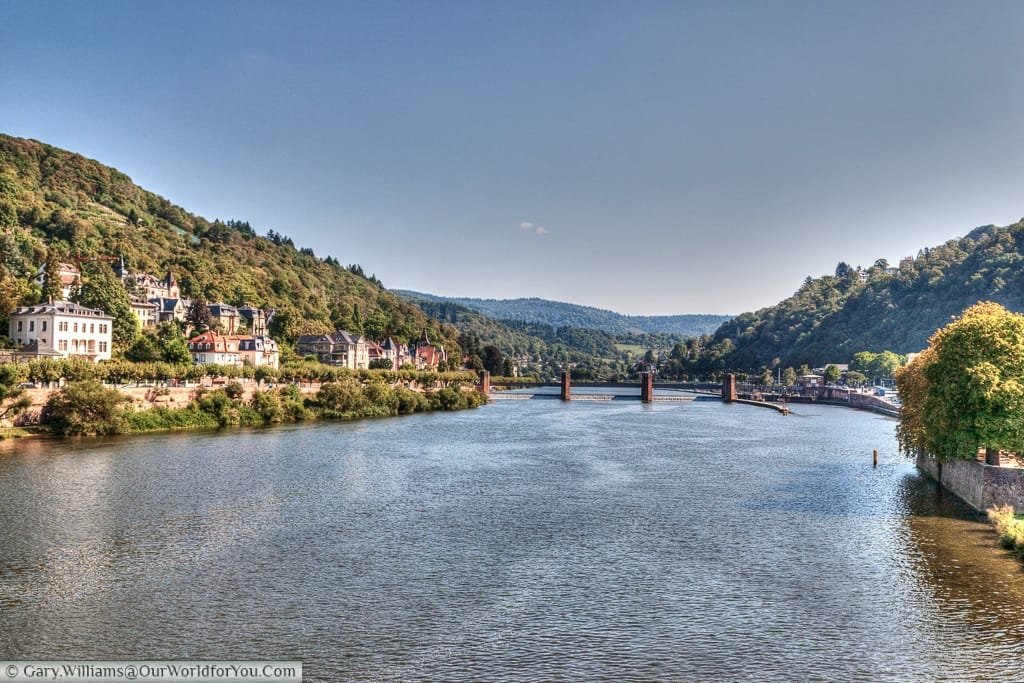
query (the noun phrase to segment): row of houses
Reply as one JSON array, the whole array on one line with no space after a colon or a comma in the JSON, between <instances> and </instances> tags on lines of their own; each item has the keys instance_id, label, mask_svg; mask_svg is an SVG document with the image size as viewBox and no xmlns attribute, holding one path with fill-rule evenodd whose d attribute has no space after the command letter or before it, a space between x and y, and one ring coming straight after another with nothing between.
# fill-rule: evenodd
<instances>
[{"instance_id":1,"label":"row of houses","mask_svg":"<svg viewBox=\"0 0 1024 683\"><path fill-rule=\"evenodd\" d=\"M54 357L83 357L95 362L111 359L113 319L103 311L87 308L68 300L80 283L80 272L74 264L60 263L58 269L63 299L45 304L18 308L9 317L9 335L16 346L15 356L23 358ZM242 365L279 367L280 353L277 343L268 336L268 326L274 311L245 304L237 306L217 302L206 304L213 328L191 337L187 345L196 364ZM448 361L443 348L430 342L425 331L416 343L406 346L389 337L378 342L339 329L331 334L301 335L294 346L300 357L312 357L323 363L353 369L369 368L376 361L389 361L392 368L411 366L421 369L437 369ZM192 302L182 297L178 283L170 272L161 279L147 273L129 273L121 259L113 268L132 298L132 309L144 329L172 321L184 323ZM43 284L46 276L42 266L36 276L37 283Z\"/></svg>"},{"instance_id":2,"label":"row of houses","mask_svg":"<svg viewBox=\"0 0 1024 683\"><path fill-rule=\"evenodd\" d=\"M18 308L9 316L9 336L16 346L15 355L24 359L47 357L59 358L82 357L94 362L111 359L113 318L102 311L61 300L45 304ZM416 344L405 346L389 337L377 343L344 331L338 331L331 334L300 336L296 343L296 352L303 357L313 357L326 364L354 369L370 368L373 361L388 360L392 369L411 365L419 369L435 369L448 360L443 347L432 345L425 332ZM225 334L210 330L189 338L188 346L194 362L198 364L245 365L279 367L280 353L276 341L265 335L247 335Z\"/></svg>"},{"instance_id":3,"label":"row of houses","mask_svg":"<svg viewBox=\"0 0 1024 683\"><path fill-rule=\"evenodd\" d=\"M171 272L160 278L145 272L130 272L121 259L114 264L113 269L130 296L131 307L143 329L151 328L165 322L175 322L184 323L192 303L189 299L182 297L179 284ZM237 335L243 328L255 337L266 336L273 309L263 309L247 304L235 306L220 302L206 304L213 325L227 335ZM57 267L63 300L70 300L74 290L81 283L81 271L73 264L62 262ZM40 266L34 281L41 286L45 283L45 266Z\"/></svg>"},{"instance_id":4,"label":"row of houses","mask_svg":"<svg viewBox=\"0 0 1024 683\"><path fill-rule=\"evenodd\" d=\"M420 369L435 369L447 363L447 355L443 347L432 344L425 331L417 342L408 346L398 344L391 336L379 342L368 340L359 335L352 335L345 331L337 331L330 334L304 335L299 337L295 345L296 353L303 357L312 357L323 363L353 369L369 368L376 361L390 361L391 368L400 368L410 365Z\"/></svg>"}]
</instances>

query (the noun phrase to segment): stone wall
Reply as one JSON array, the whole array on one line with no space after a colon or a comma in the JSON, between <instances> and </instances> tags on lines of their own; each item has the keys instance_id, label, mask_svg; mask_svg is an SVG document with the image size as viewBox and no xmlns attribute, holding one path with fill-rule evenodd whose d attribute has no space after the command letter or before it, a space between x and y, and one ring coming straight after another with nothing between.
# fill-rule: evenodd
<instances>
[{"instance_id":1,"label":"stone wall","mask_svg":"<svg viewBox=\"0 0 1024 683\"><path fill-rule=\"evenodd\" d=\"M978 461L952 461L941 464L941 481L939 462L931 456L919 455L916 466L975 509L982 512L993 506L1010 505L1019 511L1024 511L1024 469L1018 468L990 466Z\"/></svg>"}]
</instances>

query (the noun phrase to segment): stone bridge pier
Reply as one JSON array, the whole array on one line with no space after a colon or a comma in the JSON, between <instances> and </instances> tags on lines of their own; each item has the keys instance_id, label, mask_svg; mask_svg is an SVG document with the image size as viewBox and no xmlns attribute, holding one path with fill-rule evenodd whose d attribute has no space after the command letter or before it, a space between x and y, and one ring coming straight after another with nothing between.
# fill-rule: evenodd
<instances>
[{"instance_id":1,"label":"stone bridge pier","mask_svg":"<svg viewBox=\"0 0 1024 683\"><path fill-rule=\"evenodd\" d=\"M643 372L640 374L641 388L641 401L645 403L651 403L654 399L654 372Z\"/></svg>"},{"instance_id":2,"label":"stone bridge pier","mask_svg":"<svg viewBox=\"0 0 1024 683\"><path fill-rule=\"evenodd\" d=\"M736 377L734 373L726 373L723 378L722 391L722 397L725 402L731 402L737 400Z\"/></svg>"}]
</instances>

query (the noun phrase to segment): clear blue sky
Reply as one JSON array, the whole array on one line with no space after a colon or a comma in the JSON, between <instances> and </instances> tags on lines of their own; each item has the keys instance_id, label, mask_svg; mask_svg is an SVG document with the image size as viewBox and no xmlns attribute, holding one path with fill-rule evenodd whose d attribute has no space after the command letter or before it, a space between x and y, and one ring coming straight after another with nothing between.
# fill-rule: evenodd
<instances>
[{"instance_id":1,"label":"clear blue sky","mask_svg":"<svg viewBox=\"0 0 1024 683\"><path fill-rule=\"evenodd\" d=\"M450 295L496 297L541 296L634 313L737 312L772 304L795 290L805 276L831 272L839 260L866 266L881 256L893 261L988 223L1008 224L1024 215L1024 2L474 2L62 2L0 0L0 132L37 139L116 166L142 185L205 217L247 219L260 233L274 229L317 251L376 273L388 285Z\"/></svg>"}]
</instances>

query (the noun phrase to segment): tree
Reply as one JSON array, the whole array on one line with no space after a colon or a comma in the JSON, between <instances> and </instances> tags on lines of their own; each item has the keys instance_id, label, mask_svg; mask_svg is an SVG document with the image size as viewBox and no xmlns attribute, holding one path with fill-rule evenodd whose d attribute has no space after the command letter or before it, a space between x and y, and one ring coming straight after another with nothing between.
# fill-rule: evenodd
<instances>
[{"instance_id":1,"label":"tree","mask_svg":"<svg viewBox=\"0 0 1024 683\"><path fill-rule=\"evenodd\" d=\"M833 384L837 382L841 376L841 372L835 364L829 364L824 371L824 381L828 384Z\"/></svg>"},{"instance_id":2,"label":"tree","mask_svg":"<svg viewBox=\"0 0 1024 683\"><path fill-rule=\"evenodd\" d=\"M24 393L24 389L18 385L24 380L21 374L20 366L13 364L0 364L0 420L15 415L31 406L31 400Z\"/></svg>"},{"instance_id":3,"label":"tree","mask_svg":"<svg viewBox=\"0 0 1024 683\"><path fill-rule=\"evenodd\" d=\"M942 460L975 458L979 446L993 455L1000 449L1024 451L1024 315L1013 313L993 302L981 302L967 309L958 319L935 333L930 342L930 350L898 375L904 409L910 416L900 444L921 446Z\"/></svg>"},{"instance_id":4,"label":"tree","mask_svg":"<svg viewBox=\"0 0 1024 683\"><path fill-rule=\"evenodd\" d=\"M86 307L100 310L113 317L112 330L113 341L116 346L124 347L131 343L138 333L139 328L138 319L131 307L131 302L127 292L121 282L109 267L102 265L88 274L77 295L78 303Z\"/></svg>"},{"instance_id":5,"label":"tree","mask_svg":"<svg viewBox=\"0 0 1024 683\"><path fill-rule=\"evenodd\" d=\"M60 434L69 435L113 434L120 431L122 421L121 404L129 400L115 389L106 389L96 379L68 383L62 390L51 396L46 405L46 420L53 430Z\"/></svg>"},{"instance_id":6,"label":"tree","mask_svg":"<svg viewBox=\"0 0 1024 683\"><path fill-rule=\"evenodd\" d=\"M192 357L187 342L176 323L162 323L157 329L156 336L163 362L172 363L178 363L187 364L192 362Z\"/></svg>"},{"instance_id":7,"label":"tree","mask_svg":"<svg viewBox=\"0 0 1024 683\"><path fill-rule=\"evenodd\" d=\"M912 362L897 371L896 378L901 400L900 420L896 432L901 451L912 454L918 450L931 451L924 415L930 385L925 375L925 368L934 363L935 358L934 349L927 349L916 357Z\"/></svg>"},{"instance_id":8,"label":"tree","mask_svg":"<svg viewBox=\"0 0 1024 683\"><path fill-rule=\"evenodd\" d=\"M44 268L42 298L44 302L56 301L63 299L63 291L59 268L59 262L56 252L51 249L47 257Z\"/></svg>"},{"instance_id":9,"label":"tree","mask_svg":"<svg viewBox=\"0 0 1024 683\"><path fill-rule=\"evenodd\" d=\"M136 363L156 362L162 360L162 356L155 340L151 334L144 333L138 335L130 347L126 350L124 355L126 359Z\"/></svg>"},{"instance_id":10,"label":"tree","mask_svg":"<svg viewBox=\"0 0 1024 683\"><path fill-rule=\"evenodd\" d=\"M795 383L797 378L797 374L795 369L791 367L786 367L783 371L782 378L784 386L793 386Z\"/></svg>"},{"instance_id":11,"label":"tree","mask_svg":"<svg viewBox=\"0 0 1024 683\"><path fill-rule=\"evenodd\" d=\"M495 376L501 375L503 370L504 358L500 350L495 346L491 345L483 346L483 359L482 357L483 368Z\"/></svg>"},{"instance_id":12,"label":"tree","mask_svg":"<svg viewBox=\"0 0 1024 683\"><path fill-rule=\"evenodd\" d=\"M210 329L212 325L212 317L210 313L205 299L201 297L196 297L189 306L186 312L185 321L194 331L199 332L205 331Z\"/></svg>"},{"instance_id":13,"label":"tree","mask_svg":"<svg viewBox=\"0 0 1024 683\"><path fill-rule=\"evenodd\" d=\"M888 350L877 353L862 351L854 354L851 360L850 369L863 373L876 382L894 377L896 370L906 362L906 357Z\"/></svg>"},{"instance_id":14,"label":"tree","mask_svg":"<svg viewBox=\"0 0 1024 683\"><path fill-rule=\"evenodd\" d=\"M373 311L367 318L363 326L363 331L364 335L373 340L380 340L386 333L390 324L388 317L382 311Z\"/></svg>"},{"instance_id":15,"label":"tree","mask_svg":"<svg viewBox=\"0 0 1024 683\"><path fill-rule=\"evenodd\" d=\"M865 375L859 372L851 370L846 374L846 382L849 386L856 387L862 386L866 382L867 378Z\"/></svg>"}]
</instances>

